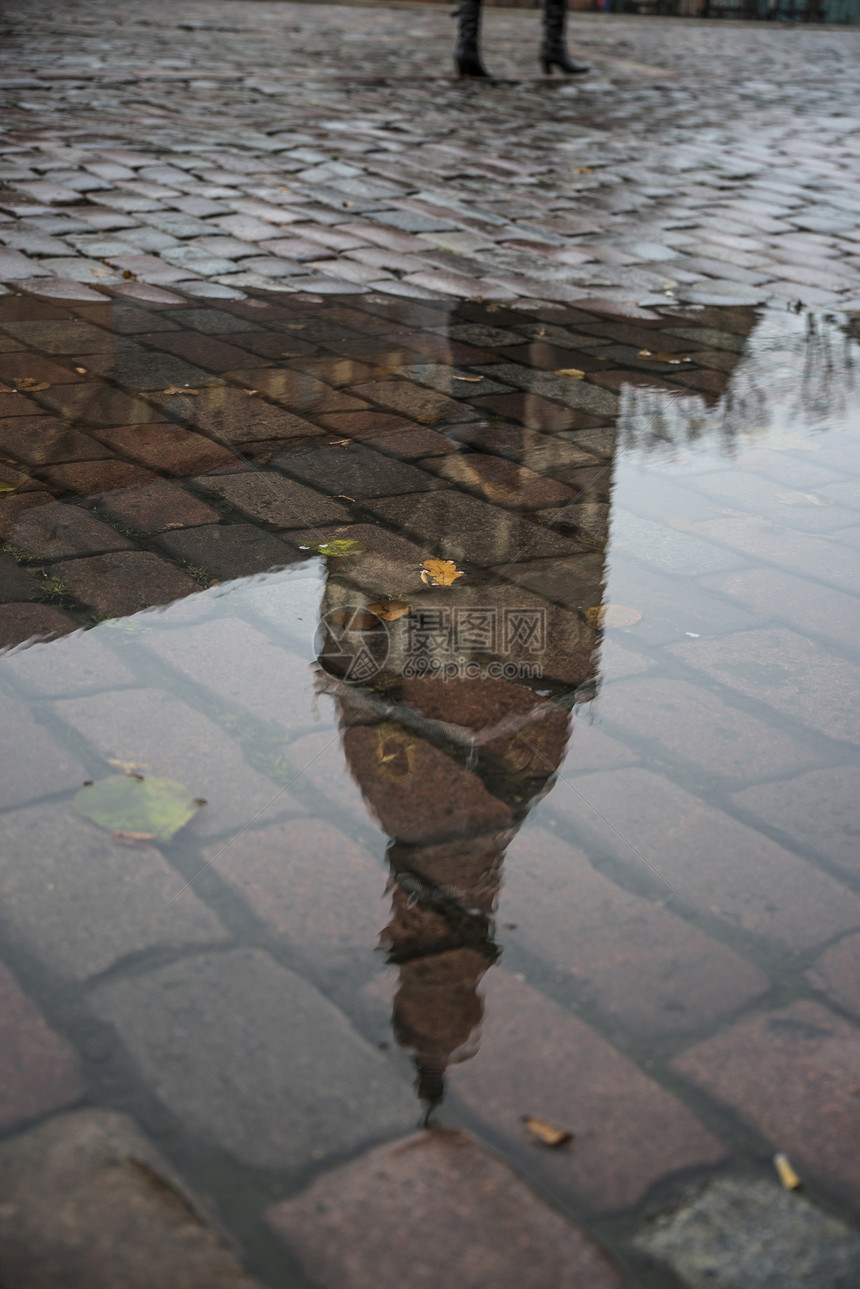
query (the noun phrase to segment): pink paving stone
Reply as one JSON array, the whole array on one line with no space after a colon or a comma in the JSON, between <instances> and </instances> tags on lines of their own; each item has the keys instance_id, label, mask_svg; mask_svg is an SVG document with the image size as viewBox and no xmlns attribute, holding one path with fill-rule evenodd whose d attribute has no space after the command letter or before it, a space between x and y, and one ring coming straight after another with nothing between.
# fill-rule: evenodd
<instances>
[{"instance_id":1,"label":"pink paving stone","mask_svg":"<svg viewBox=\"0 0 860 1289\"><path fill-rule=\"evenodd\" d=\"M735 633L716 640L692 640L667 647L685 662L727 685L832 738L854 744L860 719L860 667L796 633L784 628L770 628Z\"/></svg>"},{"instance_id":2,"label":"pink paving stone","mask_svg":"<svg viewBox=\"0 0 860 1289\"><path fill-rule=\"evenodd\" d=\"M297 819L242 833L221 855L219 846L210 847L203 855L216 864L219 875L245 899L262 922L289 942L307 962L323 972L342 969L351 962L370 963L389 913L386 895L387 874L377 859L333 825L321 819Z\"/></svg>"},{"instance_id":3,"label":"pink paving stone","mask_svg":"<svg viewBox=\"0 0 860 1289\"><path fill-rule=\"evenodd\" d=\"M268 1220L315 1282L328 1289L434 1289L585 1289L621 1289L628 1281L579 1228L569 1223L508 1167L463 1133L436 1128L373 1151L318 1180L304 1193L269 1210Z\"/></svg>"},{"instance_id":4,"label":"pink paving stone","mask_svg":"<svg viewBox=\"0 0 860 1289\"><path fill-rule=\"evenodd\" d=\"M630 893L595 871L584 852L539 827L525 829L508 849L499 921L516 925L509 942L523 945L554 968L572 974L583 999L631 1032L646 1035L688 1031L712 1026L769 990L770 982L760 970L659 904Z\"/></svg>"},{"instance_id":5,"label":"pink paving stone","mask_svg":"<svg viewBox=\"0 0 860 1289\"><path fill-rule=\"evenodd\" d=\"M860 1029L817 1003L801 1001L781 1010L754 1016L694 1048L672 1062L679 1073L730 1107L740 1118L766 1137L774 1149L786 1152L801 1175L819 1180L860 1210L860 1154L856 1149L858 1110L860 1099Z\"/></svg>"},{"instance_id":6,"label":"pink paving stone","mask_svg":"<svg viewBox=\"0 0 860 1289\"><path fill-rule=\"evenodd\" d=\"M799 741L737 707L732 707L708 690L680 680L654 678L614 685L601 695L601 718L640 738L654 743L679 763L695 765L710 773L748 781L750 777L774 776L804 767L814 759Z\"/></svg>"},{"instance_id":7,"label":"pink paving stone","mask_svg":"<svg viewBox=\"0 0 860 1289\"><path fill-rule=\"evenodd\" d=\"M796 947L813 945L860 926L860 898L827 874L759 833L654 773L636 768L583 776L558 784L549 802L550 809L582 830L597 845L613 854L640 877L650 877L658 887L665 882L697 910L747 932Z\"/></svg>"},{"instance_id":8,"label":"pink paving stone","mask_svg":"<svg viewBox=\"0 0 860 1289\"><path fill-rule=\"evenodd\" d=\"M685 1106L581 1020L527 984L495 967L484 976L485 1012L480 1049L473 1059L448 1071L451 1089L505 1146L517 1164L558 1193L595 1212L615 1211L634 1205L657 1180L686 1168L712 1165L723 1159L723 1148ZM523 1114L535 1114L575 1134L570 1150L551 1152L529 1141L521 1123Z\"/></svg>"},{"instance_id":9,"label":"pink paving stone","mask_svg":"<svg viewBox=\"0 0 860 1289\"><path fill-rule=\"evenodd\" d=\"M8 969L0 963L0 1127L5 1128L22 1121L51 1112L76 1101L83 1095L85 1085L76 1054L70 1044L53 1031L35 1005L23 992Z\"/></svg>"},{"instance_id":10,"label":"pink paving stone","mask_svg":"<svg viewBox=\"0 0 860 1289\"><path fill-rule=\"evenodd\" d=\"M767 827L785 835L793 845L799 844L819 855L835 867L854 876L860 876L860 826L856 806L860 798L860 768L849 764L815 771L789 779L755 786L734 795L733 802L739 809Z\"/></svg>"},{"instance_id":11,"label":"pink paving stone","mask_svg":"<svg viewBox=\"0 0 860 1289\"><path fill-rule=\"evenodd\" d=\"M831 1001L860 1018L860 932L846 937L826 950L806 975L813 987L823 991Z\"/></svg>"}]
</instances>

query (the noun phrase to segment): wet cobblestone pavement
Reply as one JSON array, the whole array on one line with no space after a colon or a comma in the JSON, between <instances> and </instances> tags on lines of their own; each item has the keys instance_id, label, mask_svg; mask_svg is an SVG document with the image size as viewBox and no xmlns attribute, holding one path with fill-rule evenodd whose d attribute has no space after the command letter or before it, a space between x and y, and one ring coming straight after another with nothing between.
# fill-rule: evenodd
<instances>
[{"instance_id":1,"label":"wet cobblestone pavement","mask_svg":"<svg viewBox=\"0 0 860 1289\"><path fill-rule=\"evenodd\" d=\"M449 21L437 11L224 4L144 7L122 23L98 5L14 14L0 244L0 706L5 734L0 811L0 1284L11 1289L285 1288L852 1289L860 1282L858 743L858 320L853 33L574 18L598 74L576 87L528 79L533 15L491 11L487 58L508 80L484 87L421 77L448 52ZM802 1187L780 1185L782 1153Z\"/></svg>"}]
</instances>

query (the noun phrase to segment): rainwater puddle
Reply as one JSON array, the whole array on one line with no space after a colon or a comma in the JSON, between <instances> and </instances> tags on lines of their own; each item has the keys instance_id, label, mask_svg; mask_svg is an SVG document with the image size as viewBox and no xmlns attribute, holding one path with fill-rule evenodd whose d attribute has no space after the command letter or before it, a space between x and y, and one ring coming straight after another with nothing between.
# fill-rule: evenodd
<instances>
[{"instance_id":1,"label":"rainwater puddle","mask_svg":"<svg viewBox=\"0 0 860 1289\"><path fill-rule=\"evenodd\" d=\"M562 308L532 312L371 296L168 303L157 298L70 305L11 295L0 299L0 702L6 736L3 805L1 956L65 1041L75 1080L35 1087L14 1125L79 1100L129 1111L242 1238L252 1265L273 1284L288 1265L262 1214L339 1161L424 1121L465 1125L610 1244L649 1195L727 1163L769 1176L772 1150L786 1149L811 1189L841 1204L859 1191L850 1097L824 1119L815 1035L827 1034L829 1077L856 1052L860 942L858 703L858 323L837 315L709 308L625 317ZM173 779L204 805L169 839L137 812L103 827L80 812L103 779ZM521 1121L531 1113L574 1135L558 1150L534 1142Z\"/></svg>"}]
</instances>

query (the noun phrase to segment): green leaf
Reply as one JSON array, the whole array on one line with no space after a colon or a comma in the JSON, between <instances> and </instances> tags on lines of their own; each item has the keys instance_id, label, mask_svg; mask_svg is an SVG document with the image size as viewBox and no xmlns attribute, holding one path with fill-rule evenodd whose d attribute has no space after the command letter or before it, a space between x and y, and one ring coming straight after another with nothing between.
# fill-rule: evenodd
<instances>
[{"instance_id":1,"label":"green leaf","mask_svg":"<svg viewBox=\"0 0 860 1289\"><path fill-rule=\"evenodd\" d=\"M141 778L124 775L115 775L83 788L76 795L74 804L78 813L109 830L127 834L139 840L169 840L192 818L198 809L199 799L192 798L184 784L169 779L153 777Z\"/></svg>"},{"instance_id":2,"label":"green leaf","mask_svg":"<svg viewBox=\"0 0 860 1289\"><path fill-rule=\"evenodd\" d=\"M357 555L365 552L367 548L361 542L345 539L336 539L331 541L318 544L310 544L309 548L325 556L342 557Z\"/></svg>"}]
</instances>

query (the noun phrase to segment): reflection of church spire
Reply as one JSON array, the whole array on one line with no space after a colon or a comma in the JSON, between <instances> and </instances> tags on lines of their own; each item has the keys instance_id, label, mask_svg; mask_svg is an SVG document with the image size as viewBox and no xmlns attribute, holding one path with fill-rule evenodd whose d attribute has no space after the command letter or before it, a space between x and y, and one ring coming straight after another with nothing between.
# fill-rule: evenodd
<instances>
[{"instance_id":1,"label":"reflection of church spire","mask_svg":"<svg viewBox=\"0 0 860 1289\"><path fill-rule=\"evenodd\" d=\"M569 711L524 685L481 677L472 681L431 679L403 680L388 689L379 705L338 680L328 682L340 709L346 760L370 807L392 839L387 854L390 871L391 917L380 939L390 961L399 971L393 1006L393 1031L398 1044L412 1055L417 1075L417 1091L429 1114L444 1098L446 1069L476 1053L483 1011L478 985L498 956L494 918L501 886L504 855L516 828L560 764L569 734Z\"/></svg>"}]
</instances>

